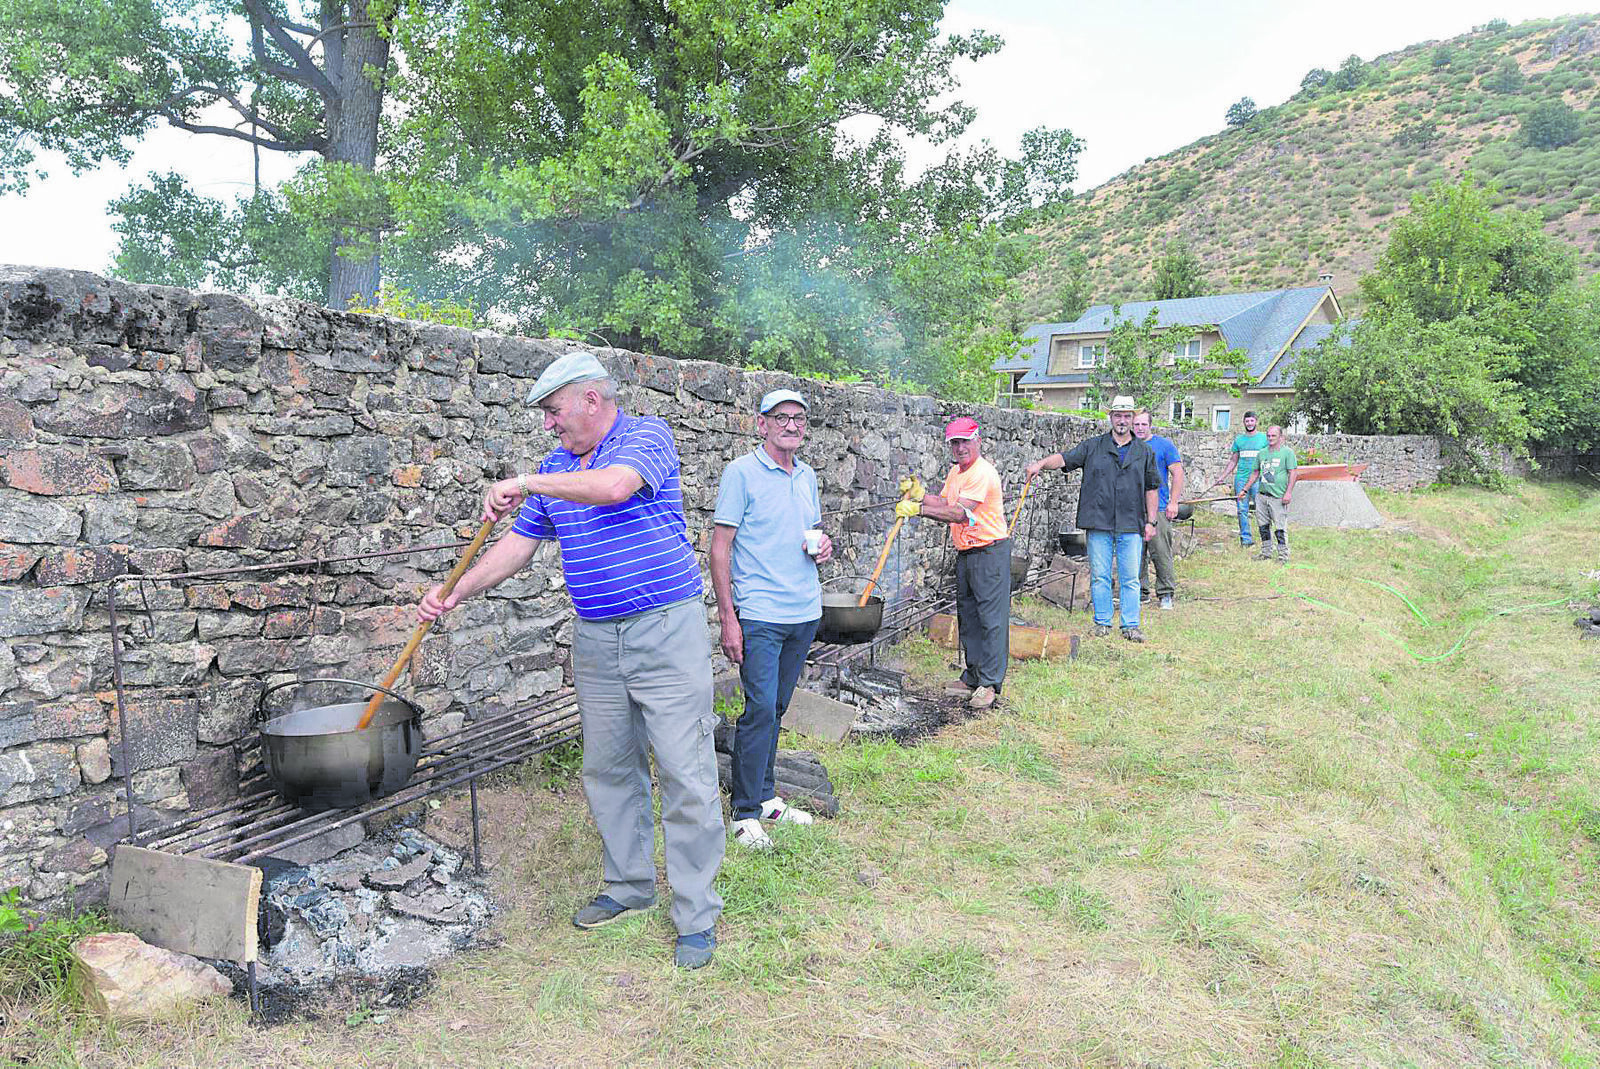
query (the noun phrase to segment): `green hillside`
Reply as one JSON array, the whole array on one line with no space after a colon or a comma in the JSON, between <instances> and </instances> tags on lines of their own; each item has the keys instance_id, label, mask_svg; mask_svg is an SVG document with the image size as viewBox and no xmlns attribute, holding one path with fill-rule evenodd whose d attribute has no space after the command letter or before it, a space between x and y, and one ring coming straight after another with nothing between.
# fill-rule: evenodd
<instances>
[{"instance_id":1,"label":"green hillside","mask_svg":"<svg viewBox=\"0 0 1600 1069\"><path fill-rule=\"evenodd\" d=\"M1507 204L1542 212L1548 231L1573 244L1587 270L1600 266L1600 108L1595 107L1600 61L1600 16L1578 16L1511 26L1495 22L1454 40L1420 44L1366 63L1353 60L1329 71L1320 87L1316 71L1293 99L1261 110L1244 126L1225 130L1132 169L1077 199L1060 218L1039 230L1047 252L1043 264L1021 281L1022 312L1029 323L1059 316L1059 293L1075 252L1087 258L1092 302L1149 297L1153 261L1169 240L1185 241L1204 262L1206 290L1221 292L1313 283L1327 272L1348 312L1360 276L1370 268L1387 241L1388 225L1428 184L1472 170Z\"/></svg>"}]
</instances>

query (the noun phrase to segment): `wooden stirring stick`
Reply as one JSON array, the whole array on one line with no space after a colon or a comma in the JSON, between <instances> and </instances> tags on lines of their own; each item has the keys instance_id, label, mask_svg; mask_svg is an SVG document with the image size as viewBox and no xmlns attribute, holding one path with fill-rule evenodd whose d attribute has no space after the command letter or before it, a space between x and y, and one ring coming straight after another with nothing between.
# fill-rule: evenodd
<instances>
[{"instance_id":1,"label":"wooden stirring stick","mask_svg":"<svg viewBox=\"0 0 1600 1069\"><path fill-rule=\"evenodd\" d=\"M477 554L495 525L494 519L484 522L443 585L443 597L450 594ZM434 622L430 619L419 624L391 668L381 682L382 687L391 687ZM361 730L368 727L379 706L387 695L380 690L375 692L366 707L356 729Z\"/></svg>"}]
</instances>

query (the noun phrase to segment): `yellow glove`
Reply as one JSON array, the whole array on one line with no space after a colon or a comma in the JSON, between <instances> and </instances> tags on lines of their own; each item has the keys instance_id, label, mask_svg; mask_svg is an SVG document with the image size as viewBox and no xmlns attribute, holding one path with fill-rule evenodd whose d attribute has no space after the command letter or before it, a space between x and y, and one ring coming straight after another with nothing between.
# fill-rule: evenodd
<instances>
[{"instance_id":1,"label":"yellow glove","mask_svg":"<svg viewBox=\"0 0 1600 1069\"><path fill-rule=\"evenodd\" d=\"M899 486L902 496L906 500L920 502L925 496L925 490L918 477L914 476L901 479Z\"/></svg>"},{"instance_id":2,"label":"yellow glove","mask_svg":"<svg viewBox=\"0 0 1600 1069\"><path fill-rule=\"evenodd\" d=\"M902 500L895 505L895 514L898 518L907 519L915 517L921 514L922 507L919 500Z\"/></svg>"}]
</instances>

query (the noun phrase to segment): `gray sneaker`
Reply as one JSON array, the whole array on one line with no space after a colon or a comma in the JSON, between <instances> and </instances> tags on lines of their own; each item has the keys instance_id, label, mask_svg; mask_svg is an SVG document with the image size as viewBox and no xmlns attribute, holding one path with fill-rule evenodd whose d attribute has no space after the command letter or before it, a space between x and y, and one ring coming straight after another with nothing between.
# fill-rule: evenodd
<instances>
[{"instance_id":1,"label":"gray sneaker","mask_svg":"<svg viewBox=\"0 0 1600 1069\"><path fill-rule=\"evenodd\" d=\"M649 907L629 907L621 904L606 894L600 893L588 904L579 909L573 917L573 924L578 928L587 930L602 927L640 909Z\"/></svg>"},{"instance_id":2,"label":"gray sneaker","mask_svg":"<svg viewBox=\"0 0 1600 1069\"><path fill-rule=\"evenodd\" d=\"M1090 637L1104 637L1110 634L1111 630L1110 625L1095 623L1089 631Z\"/></svg>"},{"instance_id":3,"label":"gray sneaker","mask_svg":"<svg viewBox=\"0 0 1600 1069\"><path fill-rule=\"evenodd\" d=\"M1159 604L1160 609L1169 611L1173 609L1173 599L1172 595L1164 595L1160 597Z\"/></svg>"},{"instance_id":4,"label":"gray sneaker","mask_svg":"<svg viewBox=\"0 0 1600 1069\"><path fill-rule=\"evenodd\" d=\"M1122 637L1130 641L1138 643L1143 643L1147 640L1138 627L1122 628Z\"/></svg>"}]
</instances>

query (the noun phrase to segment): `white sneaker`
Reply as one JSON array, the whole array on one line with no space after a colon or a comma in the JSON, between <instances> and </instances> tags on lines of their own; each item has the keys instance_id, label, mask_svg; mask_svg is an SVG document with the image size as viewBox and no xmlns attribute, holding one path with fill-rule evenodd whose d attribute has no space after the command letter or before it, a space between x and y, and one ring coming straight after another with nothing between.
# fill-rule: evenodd
<instances>
[{"instance_id":1,"label":"white sneaker","mask_svg":"<svg viewBox=\"0 0 1600 1069\"><path fill-rule=\"evenodd\" d=\"M746 848L756 850L771 850L775 844L762 827L760 821L754 817L733 821L733 832L735 841Z\"/></svg>"},{"instance_id":2,"label":"white sneaker","mask_svg":"<svg viewBox=\"0 0 1600 1069\"><path fill-rule=\"evenodd\" d=\"M1162 610L1173 610L1173 597L1170 595L1160 596L1159 607Z\"/></svg>"},{"instance_id":3,"label":"white sneaker","mask_svg":"<svg viewBox=\"0 0 1600 1069\"><path fill-rule=\"evenodd\" d=\"M788 805L783 799L775 796L762 804L761 811L761 819L771 821L792 823L808 825L813 823L813 816L804 810Z\"/></svg>"}]
</instances>

